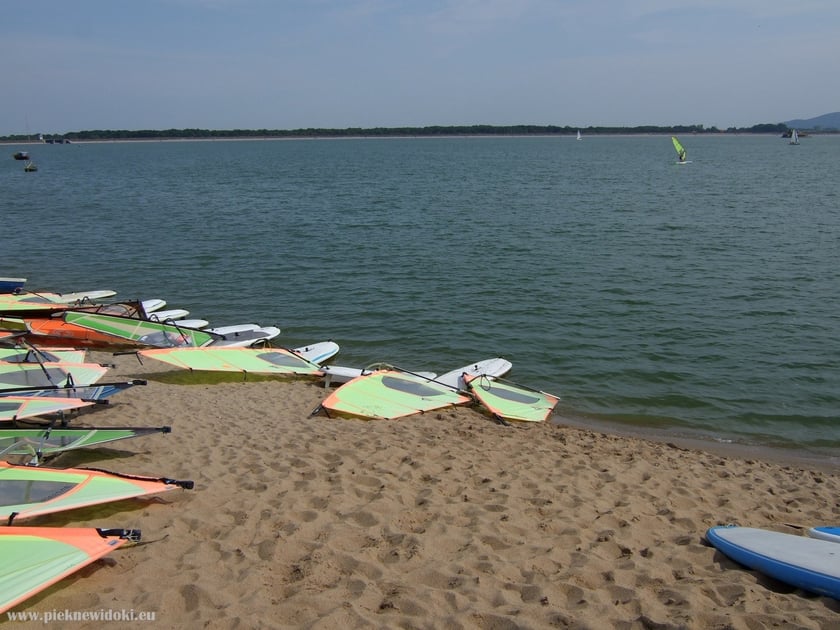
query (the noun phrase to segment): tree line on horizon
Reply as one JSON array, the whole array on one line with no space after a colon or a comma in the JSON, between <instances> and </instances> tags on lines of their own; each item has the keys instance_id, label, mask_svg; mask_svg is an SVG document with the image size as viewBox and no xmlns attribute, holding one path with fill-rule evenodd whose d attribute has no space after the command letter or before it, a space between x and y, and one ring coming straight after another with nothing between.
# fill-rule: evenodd
<instances>
[{"instance_id":1,"label":"tree line on horizon","mask_svg":"<svg viewBox=\"0 0 840 630\"><path fill-rule=\"evenodd\" d=\"M490 125L350 128L343 129L313 128L286 130L252 129L214 130L194 128L157 130L90 130L44 135L44 141L146 140L155 139L221 139L244 138L309 138L360 137L473 136L574 135L578 130L588 135L647 134L744 133L784 133L790 130L784 123L766 123L743 128L732 127L722 131L714 126L707 128L702 125L612 127L600 126L578 127L546 125L520 125L500 126ZM18 134L0 137L0 141L11 142L29 141L31 136Z\"/></svg>"}]
</instances>

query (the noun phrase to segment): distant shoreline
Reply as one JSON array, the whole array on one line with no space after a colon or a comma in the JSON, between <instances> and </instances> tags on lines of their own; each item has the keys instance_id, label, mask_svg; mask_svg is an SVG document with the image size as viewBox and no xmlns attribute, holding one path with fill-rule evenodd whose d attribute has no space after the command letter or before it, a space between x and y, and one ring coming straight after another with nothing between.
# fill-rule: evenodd
<instances>
[{"instance_id":1,"label":"distant shoreline","mask_svg":"<svg viewBox=\"0 0 840 630\"><path fill-rule=\"evenodd\" d=\"M0 143L44 142L49 143L74 143L96 141L149 141L182 140L308 139L366 138L453 137L553 137L576 136L579 131L586 136L645 135L693 135L782 134L791 132L786 123L764 123L742 128L734 127L723 129L701 125L576 126L566 125L487 125L483 124L442 126L434 125L419 127L410 126L394 127L305 128L291 129L206 129L192 128L170 129L103 129L74 131L62 133L35 134L39 140L32 140L32 134L11 134L0 137ZM840 133L840 130L815 130L802 128L805 133Z\"/></svg>"},{"instance_id":2,"label":"distant shoreline","mask_svg":"<svg viewBox=\"0 0 840 630\"><path fill-rule=\"evenodd\" d=\"M426 139L461 138L465 139L512 138L575 138L575 134L485 134L395 135L283 136L242 136L220 137L170 137L148 138L110 138L75 140L65 143L73 145L116 143L164 143L187 142L278 141L356 140L360 139L375 140ZM782 137L775 132L698 132L686 135L709 137L757 136ZM676 135L669 132L650 132L648 133L604 133L592 134L583 138L648 137ZM20 141L8 140L0 140L1 145L23 145L30 146L48 144L37 140ZM818 134L810 133L808 135L840 135L840 132L822 132Z\"/></svg>"}]
</instances>

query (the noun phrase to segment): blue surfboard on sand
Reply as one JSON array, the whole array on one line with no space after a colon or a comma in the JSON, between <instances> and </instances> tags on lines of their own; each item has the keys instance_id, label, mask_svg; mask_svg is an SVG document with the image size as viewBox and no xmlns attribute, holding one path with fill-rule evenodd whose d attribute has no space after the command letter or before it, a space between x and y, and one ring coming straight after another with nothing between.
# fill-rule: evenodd
<instances>
[{"instance_id":1,"label":"blue surfboard on sand","mask_svg":"<svg viewBox=\"0 0 840 630\"><path fill-rule=\"evenodd\" d=\"M840 544L803 536L747 527L721 526L710 528L706 533L707 541L731 559L743 565L780 581L813 593L840 599Z\"/></svg>"}]
</instances>

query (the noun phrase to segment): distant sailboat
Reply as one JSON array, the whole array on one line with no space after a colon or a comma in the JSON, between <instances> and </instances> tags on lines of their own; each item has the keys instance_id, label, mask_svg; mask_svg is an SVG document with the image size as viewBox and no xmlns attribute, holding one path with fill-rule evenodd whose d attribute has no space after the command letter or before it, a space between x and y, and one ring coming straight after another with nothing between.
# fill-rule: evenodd
<instances>
[{"instance_id":1,"label":"distant sailboat","mask_svg":"<svg viewBox=\"0 0 840 630\"><path fill-rule=\"evenodd\" d=\"M797 132L794 128L791 133L790 140L789 144L794 145L798 145L799 143L799 137Z\"/></svg>"},{"instance_id":2,"label":"distant sailboat","mask_svg":"<svg viewBox=\"0 0 840 630\"><path fill-rule=\"evenodd\" d=\"M581 133L578 129L576 139L579 140L581 140Z\"/></svg>"},{"instance_id":3,"label":"distant sailboat","mask_svg":"<svg viewBox=\"0 0 840 630\"><path fill-rule=\"evenodd\" d=\"M686 160L686 151L679 141L674 135L671 138L674 147L677 153L678 159L678 164L684 164L690 162Z\"/></svg>"}]
</instances>

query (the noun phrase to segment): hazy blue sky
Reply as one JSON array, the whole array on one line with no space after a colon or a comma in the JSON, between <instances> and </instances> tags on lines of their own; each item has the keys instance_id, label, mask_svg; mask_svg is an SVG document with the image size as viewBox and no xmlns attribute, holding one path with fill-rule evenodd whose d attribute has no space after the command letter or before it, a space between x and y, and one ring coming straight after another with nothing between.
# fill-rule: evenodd
<instances>
[{"instance_id":1,"label":"hazy blue sky","mask_svg":"<svg viewBox=\"0 0 840 630\"><path fill-rule=\"evenodd\" d=\"M634 125L701 124L723 128L809 117L840 110L840 0L29 0L0 0L0 133L59 133L89 129L241 128L272 129L479 124Z\"/></svg>"}]
</instances>

